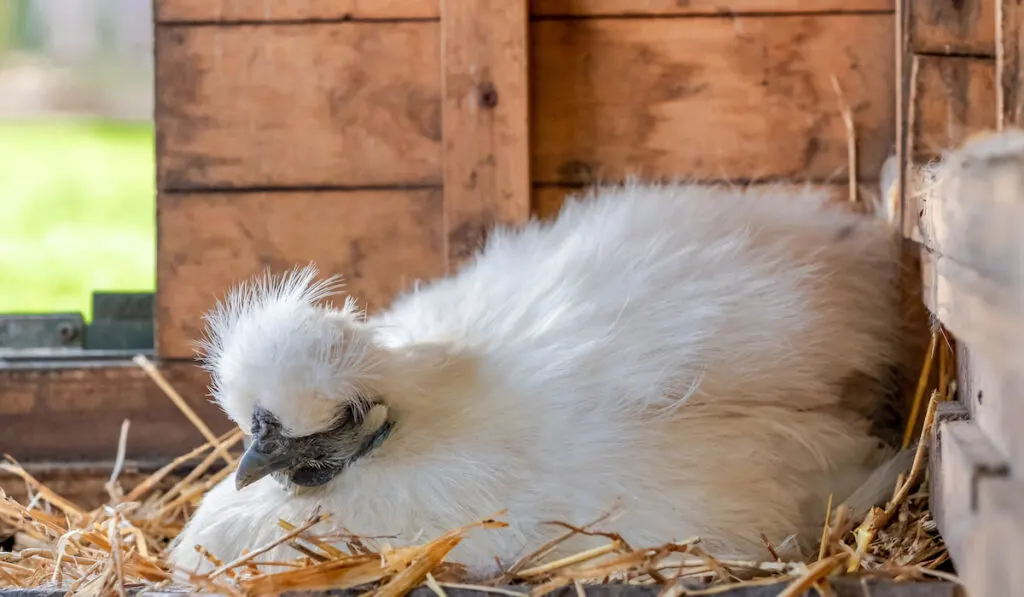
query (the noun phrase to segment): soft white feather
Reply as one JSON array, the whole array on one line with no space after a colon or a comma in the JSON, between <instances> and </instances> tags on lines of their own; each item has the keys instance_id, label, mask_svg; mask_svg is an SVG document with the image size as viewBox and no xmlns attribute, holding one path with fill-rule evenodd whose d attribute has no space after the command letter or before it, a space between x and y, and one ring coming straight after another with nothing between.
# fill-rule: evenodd
<instances>
[{"instance_id":1,"label":"soft white feather","mask_svg":"<svg viewBox=\"0 0 1024 597\"><path fill-rule=\"evenodd\" d=\"M481 256L454 275L423 286L364 321L350 301L338 310L322 304L333 284L315 284L316 270L309 266L282 280L267 277L232 293L210 316L210 334L204 345L218 403L245 429L255 404L271 409L296 436L324 428L332 408L361 390L380 395L396 424L388 440L321 489L289 491L268 477L239 492L228 478L209 493L176 544L172 559L185 568L209 568L192 548L197 542L225 561L278 537L277 518L299 522L319 506L333 515L335 525L362 534L410 540L421 532L430 537L508 508L508 530L474 532L451 556L479 575L495 571L495 556L506 566L562 531L543 521L589 522L617 506L622 510L612 527L637 546L700 535L716 555L758 558L765 556L760 533L777 543L796 534L796 546L809 550L819 532L830 493L855 499L863 509L889 494L903 459L884 464L895 453L870 433L870 414L887 406L891 366L901 367L897 289L900 245L885 221L827 206L822 192L774 187L747 189L629 183L567 202L556 221L493 232ZM585 547L594 539L580 537L551 556ZM277 560L293 555L284 546L263 556Z\"/></svg>"}]
</instances>

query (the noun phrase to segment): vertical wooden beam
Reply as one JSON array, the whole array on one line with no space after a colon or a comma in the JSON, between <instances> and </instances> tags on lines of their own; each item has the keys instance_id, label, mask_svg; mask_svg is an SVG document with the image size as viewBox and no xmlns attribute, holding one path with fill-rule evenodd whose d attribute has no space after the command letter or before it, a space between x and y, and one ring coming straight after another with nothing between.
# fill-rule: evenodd
<instances>
[{"instance_id":1,"label":"vertical wooden beam","mask_svg":"<svg viewBox=\"0 0 1024 597\"><path fill-rule=\"evenodd\" d=\"M906 151L908 122L908 93L910 86L910 77L908 71L911 66L911 57L909 53L909 0L896 0L895 13L896 22L895 35L896 109L896 135L895 150L897 166L897 185L898 209L895 220L901 224L906 221L906 174L907 162ZM908 228L903 224L903 230Z\"/></svg>"},{"instance_id":2,"label":"vertical wooden beam","mask_svg":"<svg viewBox=\"0 0 1024 597\"><path fill-rule=\"evenodd\" d=\"M450 268L458 266L481 245L489 228L495 225L515 225L529 219L531 184L529 165L528 53L528 0L506 0L491 2L468 0L441 0L442 92L444 209L448 263Z\"/></svg>"},{"instance_id":3,"label":"vertical wooden beam","mask_svg":"<svg viewBox=\"0 0 1024 597\"><path fill-rule=\"evenodd\" d=\"M1020 69L1021 53L1024 48L1024 8L1019 0L995 0L997 5L996 18L996 75L999 88L997 95L997 110L998 126L1000 130L1007 127L1019 127L1024 125L1024 78Z\"/></svg>"},{"instance_id":4,"label":"vertical wooden beam","mask_svg":"<svg viewBox=\"0 0 1024 597\"><path fill-rule=\"evenodd\" d=\"M913 16L910 31L910 45L915 53L970 56L978 57L995 55L996 3L1004 0L911 0Z\"/></svg>"}]
</instances>

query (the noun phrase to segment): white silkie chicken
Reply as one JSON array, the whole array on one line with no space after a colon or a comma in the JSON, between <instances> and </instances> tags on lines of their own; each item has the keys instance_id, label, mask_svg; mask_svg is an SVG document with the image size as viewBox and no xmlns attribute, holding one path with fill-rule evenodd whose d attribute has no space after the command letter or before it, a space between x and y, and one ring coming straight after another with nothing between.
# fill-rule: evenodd
<instances>
[{"instance_id":1,"label":"white silkie chicken","mask_svg":"<svg viewBox=\"0 0 1024 597\"><path fill-rule=\"evenodd\" d=\"M210 315L204 348L215 400L252 438L237 472L210 491L173 547L172 560L185 570L210 568L192 547L198 543L224 561L279 537L278 518L299 523L320 507L336 526L361 535L397 537L391 543L431 537L506 509L509 529L473 532L449 556L476 576L490 576L564 531L545 520L583 524L617 508L621 514L607 526L638 547L700 536L706 550L721 556L763 559L768 554L759 534L807 553L819 535L830 493L860 509L888 496L907 459L888 444L897 428L895 378L906 373L898 304L899 247L896 235L883 219L829 206L820 192L779 187L752 189L627 184L567 202L556 221L493 232L481 254L458 273L401 296L385 311L364 319L350 300L336 308L323 301L337 289L337 279L319 280L312 266L240 285ZM605 540L580 536L564 545L552 558ZM260 557L280 561L297 555L284 545Z\"/></svg>"}]
</instances>

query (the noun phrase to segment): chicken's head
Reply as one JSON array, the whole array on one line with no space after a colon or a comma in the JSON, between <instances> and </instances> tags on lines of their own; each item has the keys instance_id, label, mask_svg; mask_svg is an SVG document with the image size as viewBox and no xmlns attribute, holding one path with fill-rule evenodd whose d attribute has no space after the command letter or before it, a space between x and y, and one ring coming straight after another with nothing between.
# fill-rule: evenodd
<instances>
[{"instance_id":1,"label":"chicken's head","mask_svg":"<svg viewBox=\"0 0 1024 597\"><path fill-rule=\"evenodd\" d=\"M311 265L276 276L267 274L236 286L205 317L207 325L205 337L200 343L202 361L212 378L212 397L228 416L248 434L248 445L235 476L238 490L269 475L285 486L315 487L327 484L349 465L371 451L387 438L392 424L387 406L372 389L379 359L375 357L369 333L351 298L338 309L325 301L339 289L338 277L317 281L317 269Z\"/></svg>"}]
</instances>

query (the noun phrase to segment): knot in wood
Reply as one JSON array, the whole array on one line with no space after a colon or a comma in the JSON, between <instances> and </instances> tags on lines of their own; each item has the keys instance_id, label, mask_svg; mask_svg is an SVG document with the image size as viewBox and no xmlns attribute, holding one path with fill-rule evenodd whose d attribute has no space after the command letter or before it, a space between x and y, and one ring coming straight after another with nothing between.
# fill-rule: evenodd
<instances>
[{"instance_id":1,"label":"knot in wood","mask_svg":"<svg viewBox=\"0 0 1024 597\"><path fill-rule=\"evenodd\" d=\"M495 87L492 82L485 82L480 84L478 88L479 96L479 102L481 106L488 109L492 109L497 106L499 98L497 89Z\"/></svg>"}]
</instances>

